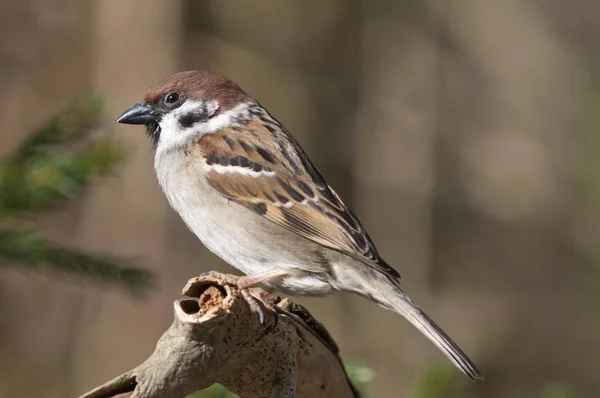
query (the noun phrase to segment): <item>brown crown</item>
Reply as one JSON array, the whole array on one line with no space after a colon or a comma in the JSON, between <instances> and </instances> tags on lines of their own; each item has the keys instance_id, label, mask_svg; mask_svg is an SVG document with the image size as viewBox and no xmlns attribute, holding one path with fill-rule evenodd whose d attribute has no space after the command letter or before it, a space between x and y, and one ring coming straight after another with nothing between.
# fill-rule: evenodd
<instances>
[{"instance_id":1,"label":"brown crown","mask_svg":"<svg viewBox=\"0 0 600 398\"><path fill-rule=\"evenodd\" d=\"M226 110L251 99L236 83L222 76L212 74L205 71L187 71L171 75L154 84L144 95L144 101L148 103L153 103L159 100L164 94L172 92L177 92L186 98L206 100L218 100L221 110Z\"/></svg>"}]
</instances>

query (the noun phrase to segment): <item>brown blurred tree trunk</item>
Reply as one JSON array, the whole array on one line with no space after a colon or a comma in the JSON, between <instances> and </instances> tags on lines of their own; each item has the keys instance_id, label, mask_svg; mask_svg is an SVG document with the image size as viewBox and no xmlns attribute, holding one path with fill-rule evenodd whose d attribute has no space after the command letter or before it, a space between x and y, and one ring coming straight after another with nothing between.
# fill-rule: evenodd
<instances>
[{"instance_id":1,"label":"brown blurred tree trunk","mask_svg":"<svg viewBox=\"0 0 600 398\"><path fill-rule=\"evenodd\" d=\"M570 266L576 262L569 223L573 216L568 204L573 178L568 167L572 162L572 134L569 130L573 97L565 97L564 93L571 93L577 70L571 60L573 55L559 36L548 24L548 16L529 3L516 1L486 2L454 2L445 9L448 29L442 38L445 63L441 84L443 123L439 123L436 172L439 176L433 220L434 229L432 283L462 312L452 311L466 336L475 334L466 330L463 316L469 314L479 320L476 340L485 341L487 367L496 374L497 382L478 386L482 395L498 397L535 394L549 378L581 385L591 397L596 377L588 350L594 346L589 335L590 322L578 310L590 306L589 295L576 286L586 269Z\"/></svg>"},{"instance_id":2,"label":"brown blurred tree trunk","mask_svg":"<svg viewBox=\"0 0 600 398\"><path fill-rule=\"evenodd\" d=\"M354 167L358 182L355 192L358 213L373 237L383 257L402 274L407 292L412 296L453 335L451 325L438 315L432 306L427 305L426 275L430 266L432 185L435 178L433 152L436 132L432 120L435 110L435 69L437 54L428 26L430 16L421 3L414 1L405 2L386 1L376 3L364 2L365 18L361 39L363 50L361 82L361 101L358 116L360 152ZM393 392L403 396L424 359L422 351L435 352L425 340L406 321L391 313L369 309L370 303L357 303L363 322L359 332L370 338L364 343L363 354L376 365L377 382L374 388L376 394L386 396ZM377 337L373 336L372 325L377 325Z\"/></svg>"}]
</instances>

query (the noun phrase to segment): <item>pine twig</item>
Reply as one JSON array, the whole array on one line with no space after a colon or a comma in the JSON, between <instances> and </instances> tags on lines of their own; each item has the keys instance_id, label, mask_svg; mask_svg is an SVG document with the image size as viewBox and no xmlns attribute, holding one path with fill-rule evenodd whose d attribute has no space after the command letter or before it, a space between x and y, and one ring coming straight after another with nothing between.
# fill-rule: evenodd
<instances>
[{"instance_id":1,"label":"pine twig","mask_svg":"<svg viewBox=\"0 0 600 398\"><path fill-rule=\"evenodd\" d=\"M0 217L14 217L26 212L45 211L61 203L66 199L71 199L81 194L83 190L91 184L95 178L108 174L124 157L124 152L117 142L107 139L102 139L89 143L78 151L73 153L61 153L41 155L16 164L12 161L0 165Z\"/></svg>"},{"instance_id":2,"label":"pine twig","mask_svg":"<svg viewBox=\"0 0 600 398\"><path fill-rule=\"evenodd\" d=\"M143 294L153 285L154 275L150 271L126 265L127 261L111 256L87 253L58 246L46 241L30 230L18 230L0 229L0 259L6 266L17 263L31 269L52 271L63 275L77 274L104 283L114 283L126 288L136 294Z\"/></svg>"},{"instance_id":3,"label":"pine twig","mask_svg":"<svg viewBox=\"0 0 600 398\"><path fill-rule=\"evenodd\" d=\"M31 159L60 144L64 144L71 143L84 137L92 130L100 125L104 112L105 105L102 99L98 97L83 97L73 103L31 134L19 147L15 153L10 157L9 161L15 163L20 163L27 159Z\"/></svg>"}]
</instances>

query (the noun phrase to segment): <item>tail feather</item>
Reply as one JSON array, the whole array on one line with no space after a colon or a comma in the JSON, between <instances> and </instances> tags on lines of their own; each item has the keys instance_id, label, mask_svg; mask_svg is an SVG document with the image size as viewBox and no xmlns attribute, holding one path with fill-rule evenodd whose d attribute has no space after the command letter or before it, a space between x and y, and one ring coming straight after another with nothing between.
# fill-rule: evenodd
<instances>
[{"instance_id":1,"label":"tail feather","mask_svg":"<svg viewBox=\"0 0 600 398\"><path fill-rule=\"evenodd\" d=\"M476 366L448 335L430 318L407 296L398 288L393 286L394 293L385 295L385 301L390 304L385 306L403 316L408 320L427 337L430 341L434 343L450 361L466 375L472 379L477 380L484 380L482 375Z\"/></svg>"}]
</instances>

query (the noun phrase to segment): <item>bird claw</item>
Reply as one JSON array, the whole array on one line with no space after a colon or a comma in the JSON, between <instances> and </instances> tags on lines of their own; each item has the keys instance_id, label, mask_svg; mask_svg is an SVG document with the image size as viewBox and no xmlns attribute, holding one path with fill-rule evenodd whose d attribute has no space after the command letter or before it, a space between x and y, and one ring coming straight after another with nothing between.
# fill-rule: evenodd
<instances>
[{"instance_id":1,"label":"bird claw","mask_svg":"<svg viewBox=\"0 0 600 398\"><path fill-rule=\"evenodd\" d=\"M260 325L268 330L273 330L277 326L279 318L279 314L276 307L252 295L250 291L246 289L240 290L240 291L248 304L252 310L258 314L259 320Z\"/></svg>"}]
</instances>

